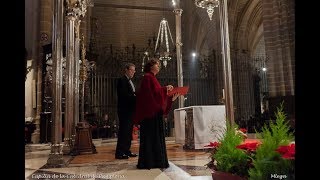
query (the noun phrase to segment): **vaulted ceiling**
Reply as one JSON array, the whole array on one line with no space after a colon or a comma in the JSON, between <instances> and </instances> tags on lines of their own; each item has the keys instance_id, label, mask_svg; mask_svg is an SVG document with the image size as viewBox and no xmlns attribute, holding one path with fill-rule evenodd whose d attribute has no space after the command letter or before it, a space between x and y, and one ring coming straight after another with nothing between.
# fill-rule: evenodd
<instances>
[{"instance_id":1,"label":"vaulted ceiling","mask_svg":"<svg viewBox=\"0 0 320 180\"><path fill-rule=\"evenodd\" d=\"M92 29L96 34L96 45L98 50L102 51L111 44L116 47L123 47L135 45L138 48L145 48L148 44L148 39L153 38L157 36L161 18L167 18L174 42L175 40L175 15L173 12L172 0L94 0L94 7L90 9L86 16L96 19L96 23L88 25L88 40ZM182 16L182 40L184 52L195 51L207 54L211 52L213 49L219 51L220 47L220 27L219 8L215 8L212 21L210 21L205 9L196 7L193 0L180 0L180 5L183 11ZM262 10L262 0L228 0L228 15L230 43L231 50L249 51L253 54L259 42L263 39ZM36 23L29 19L41 11L34 5L33 1L26 1L26 9L32 9L26 16L26 33L27 50L31 51L31 43L35 37L34 29L31 25ZM49 3L45 8L46 16L51 17ZM51 30L51 26L44 26L48 31ZM51 36L49 32L48 42L50 42ZM84 19L82 25L86 24ZM33 18L35 22L38 19ZM49 23L52 20L47 19Z\"/></svg>"},{"instance_id":2,"label":"vaulted ceiling","mask_svg":"<svg viewBox=\"0 0 320 180\"><path fill-rule=\"evenodd\" d=\"M171 0L132 0L128 1L122 0L94 0L95 5L92 10L92 17L97 18L99 42L99 48L103 48L111 44L120 47L130 46L134 43L137 47L143 47L147 46L147 39L153 36L157 36L160 22L163 17L167 19L175 42L175 15L172 11L174 8ZM195 6L194 1L189 0L187 1L181 1L180 5L183 10L182 17L182 42L184 51L195 51L204 53L208 53L213 49L220 50L220 30L219 9L215 8L212 21L210 21L206 10ZM261 0L228 0L228 15L231 50L237 50L254 51L262 36L263 28L261 15L262 11Z\"/></svg>"}]
</instances>

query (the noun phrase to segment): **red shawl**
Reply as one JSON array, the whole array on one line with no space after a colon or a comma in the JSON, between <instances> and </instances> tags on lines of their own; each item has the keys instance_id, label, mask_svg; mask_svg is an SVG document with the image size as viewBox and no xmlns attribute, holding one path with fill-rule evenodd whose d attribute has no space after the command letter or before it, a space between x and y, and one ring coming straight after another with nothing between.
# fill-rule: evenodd
<instances>
[{"instance_id":1,"label":"red shawl","mask_svg":"<svg viewBox=\"0 0 320 180\"><path fill-rule=\"evenodd\" d=\"M153 73L145 73L144 77L142 79L140 87L138 93L137 91L136 104L136 110L134 116L134 122L135 124L139 124L143 119L147 118L151 118L161 111L162 109L163 115L167 115L169 110L171 109L172 103L171 96L170 98L167 94L167 90L166 86L161 87L160 83L158 81Z\"/></svg>"}]
</instances>

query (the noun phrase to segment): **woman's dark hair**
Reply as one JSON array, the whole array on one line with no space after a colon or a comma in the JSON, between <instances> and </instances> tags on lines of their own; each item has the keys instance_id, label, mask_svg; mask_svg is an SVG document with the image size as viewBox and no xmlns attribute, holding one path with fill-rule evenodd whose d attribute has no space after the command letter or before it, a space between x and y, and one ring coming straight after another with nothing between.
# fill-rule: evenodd
<instances>
[{"instance_id":1,"label":"woman's dark hair","mask_svg":"<svg viewBox=\"0 0 320 180\"><path fill-rule=\"evenodd\" d=\"M157 64L159 61L160 60L156 58L152 58L148 61L147 62L144 67L144 72L150 72L151 71L151 67L155 64Z\"/></svg>"}]
</instances>

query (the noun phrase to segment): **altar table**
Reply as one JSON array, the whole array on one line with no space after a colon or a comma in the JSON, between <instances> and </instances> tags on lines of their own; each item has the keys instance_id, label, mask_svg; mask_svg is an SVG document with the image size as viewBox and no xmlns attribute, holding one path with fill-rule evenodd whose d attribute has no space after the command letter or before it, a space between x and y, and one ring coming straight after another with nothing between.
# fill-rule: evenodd
<instances>
[{"instance_id":1,"label":"altar table","mask_svg":"<svg viewBox=\"0 0 320 180\"><path fill-rule=\"evenodd\" d=\"M218 141L219 137L223 136L226 126L225 105L210 105L208 106L193 106L176 109L174 111L174 116L175 138L175 142L179 144L183 144L184 149L204 149L204 146L209 144L211 142ZM211 129L214 128L214 131Z\"/></svg>"}]
</instances>

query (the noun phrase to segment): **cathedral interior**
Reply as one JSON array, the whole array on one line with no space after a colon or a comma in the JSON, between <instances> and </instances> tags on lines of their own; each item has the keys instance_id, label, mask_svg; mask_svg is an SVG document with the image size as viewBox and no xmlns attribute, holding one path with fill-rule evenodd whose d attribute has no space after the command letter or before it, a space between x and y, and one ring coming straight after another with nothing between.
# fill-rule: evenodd
<instances>
[{"instance_id":1,"label":"cathedral interior","mask_svg":"<svg viewBox=\"0 0 320 180\"><path fill-rule=\"evenodd\" d=\"M176 143L175 109L197 106L225 106L227 118L242 128L246 128L250 137L254 138L256 132L261 131L262 126L273 121L276 108L283 104L292 133L295 129L295 1L291 0L154 0L45 0L39 1L25 0L25 158L25 179L51 179L58 175L62 179L211 179L211 171L205 167L209 160L205 150L185 150L182 145ZM137 158L130 158L126 160L119 160L114 158L118 126L116 88L116 79L122 75L122 67L127 61L136 65L136 74L132 80L138 85L143 73L143 65L153 56L161 59L161 70L157 77L161 85L172 84L176 86L189 86L189 92L174 105L165 122L166 140L170 167L166 169L139 170L136 168ZM89 153L73 154L72 147L78 134L85 133L76 127L80 122L87 122L91 130L81 138L89 139ZM112 126L109 130L103 126L105 113ZM138 138L132 141L133 151L138 152L139 142ZM65 144L60 147L52 145Z\"/></svg>"}]
</instances>

